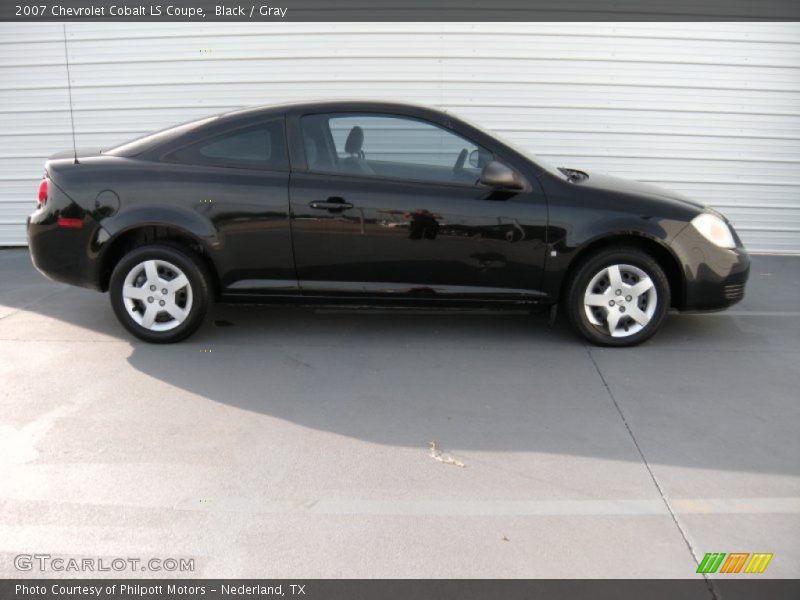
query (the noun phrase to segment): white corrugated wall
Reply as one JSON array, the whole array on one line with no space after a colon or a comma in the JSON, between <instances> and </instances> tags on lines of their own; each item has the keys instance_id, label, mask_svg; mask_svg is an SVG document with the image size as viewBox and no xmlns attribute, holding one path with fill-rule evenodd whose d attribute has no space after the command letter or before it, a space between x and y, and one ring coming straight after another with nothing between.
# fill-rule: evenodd
<instances>
[{"instance_id":1,"label":"white corrugated wall","mask_svg":"<svg viewBox=\"0 0 800 600\"><path fill-rule=\"evenodd\" d=\"M398 99L443 107L494 129L556 164L600 171L660 184L711 204L731 217L751 251L800 252L800 23L482 23L355 23L209 24L69 23L65 31L59 23L4 23L0 25L0 245L24 244L24 217L32 210L44 159L49 154L72 146L66 59L68 53L77 146L112 145L151 130L234 107L291 100L345 97Z\"/></svg>"}]
</instances>

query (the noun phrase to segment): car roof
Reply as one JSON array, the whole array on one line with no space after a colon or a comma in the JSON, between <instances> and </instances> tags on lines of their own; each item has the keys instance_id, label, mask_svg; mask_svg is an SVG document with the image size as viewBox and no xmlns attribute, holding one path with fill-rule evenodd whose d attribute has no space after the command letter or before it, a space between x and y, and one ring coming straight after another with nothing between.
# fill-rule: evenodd
<instances>
[{"instance_id":1,"label":"car roof","mask_svg":"<svg viewBox=\"0 0 800 600\"><path fill-rule=\"evenodd\" d=\"M257 106L245 107L226 112L220 115L223 118L231 117L254 116L260 114L265 114L291 112L332 112L355 111L363 110L373 112L378 111L411 115L416 114L429 116L436 115L441 116L447 114L447 111L427 106L412 103L383 100L348 99L336 99L338 100L299 101Z\"/></svg>"},{"instance_id":2,"label":"car roof","mask_svg":"<svg viewBox=\"0 0 800 600\"><path fill-rule=\"evenodd\" d=\"M369 100L350 100L340 99L330 101L288 102L279 104L244 107L191 121L148 134L106 150L104 154L124 156L137 156L198 132L226 124L234 124L264 117L274 117L290 113L351 112L355 111L382 112L422 118L441 123L447 122L451 117L441 110L409 103Z\"/></svg>"}]
</instances>

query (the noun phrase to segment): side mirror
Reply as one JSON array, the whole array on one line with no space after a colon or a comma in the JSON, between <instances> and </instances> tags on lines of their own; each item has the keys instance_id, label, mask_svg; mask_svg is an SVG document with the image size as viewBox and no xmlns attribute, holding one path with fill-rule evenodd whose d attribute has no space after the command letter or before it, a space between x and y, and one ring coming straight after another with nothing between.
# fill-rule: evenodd
<instances>
[{"instance_id":1,"label":"side mirror","mask_svg":"<svg viewBox=\"0 0 800 600\"><path fill-rule=\"evenodd\" d=\"M520 190L525 187L520 176L514 171L506 165L497 161L492 161L483 168L480 178L480 183L493 188L499 188L511 190Z\"/></svg>"}]
</instances>

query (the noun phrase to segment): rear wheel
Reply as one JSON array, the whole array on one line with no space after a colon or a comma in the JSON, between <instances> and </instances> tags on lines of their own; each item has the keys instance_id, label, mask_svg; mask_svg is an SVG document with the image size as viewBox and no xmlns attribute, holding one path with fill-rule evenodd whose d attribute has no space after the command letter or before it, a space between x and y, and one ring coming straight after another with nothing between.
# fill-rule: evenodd
<instances>
[{"instance_id":1,"label":"rear wheel","mask_svg":"<svg viewBox=\"0 0 800 600\"><path fill-rule=\"evenodd\" d=\"M117 317L126 329L139 338L152 343L170 343L179 341L189 336L201 325L209 303L210 294L208 273L203 264L190 252L179 247L165 244L155 244L137 248L125 255L116 266L111 276L109 288L112 307Z\"/></svg>"},{"instance_id":2,"label":"rear wheel","mask_svg":"<svg viewBox=\"0 0 800 600\"><path fill-rule=\"evenodd\" d=\"M670 290L667 278L663 270L651 256L636 249L629 248L605 249L580 265L574 273L568 285L566 299L566 308L572 325L581 335L594 344L610 346L632 346L649 339L659 328L670 306Z\"/></svg>"}]
</instances>

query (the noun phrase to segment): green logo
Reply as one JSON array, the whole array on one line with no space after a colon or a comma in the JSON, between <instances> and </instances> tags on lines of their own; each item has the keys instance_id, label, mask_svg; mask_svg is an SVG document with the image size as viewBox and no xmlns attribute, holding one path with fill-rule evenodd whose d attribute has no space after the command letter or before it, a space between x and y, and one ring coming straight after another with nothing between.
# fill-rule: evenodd
<instances>
[{"instance_id":1,"label":"green logo","mask_svg":"<svg viewBox=\"0 0 800 600\"><path fill-rule=\"evenodd\" d=\"M707 574L714 573L737 574L741 572L748 574L763 573L773 556L773 553L706 553L703 559L698 566L696 572Z\"/></svg>"}]
</instances>

